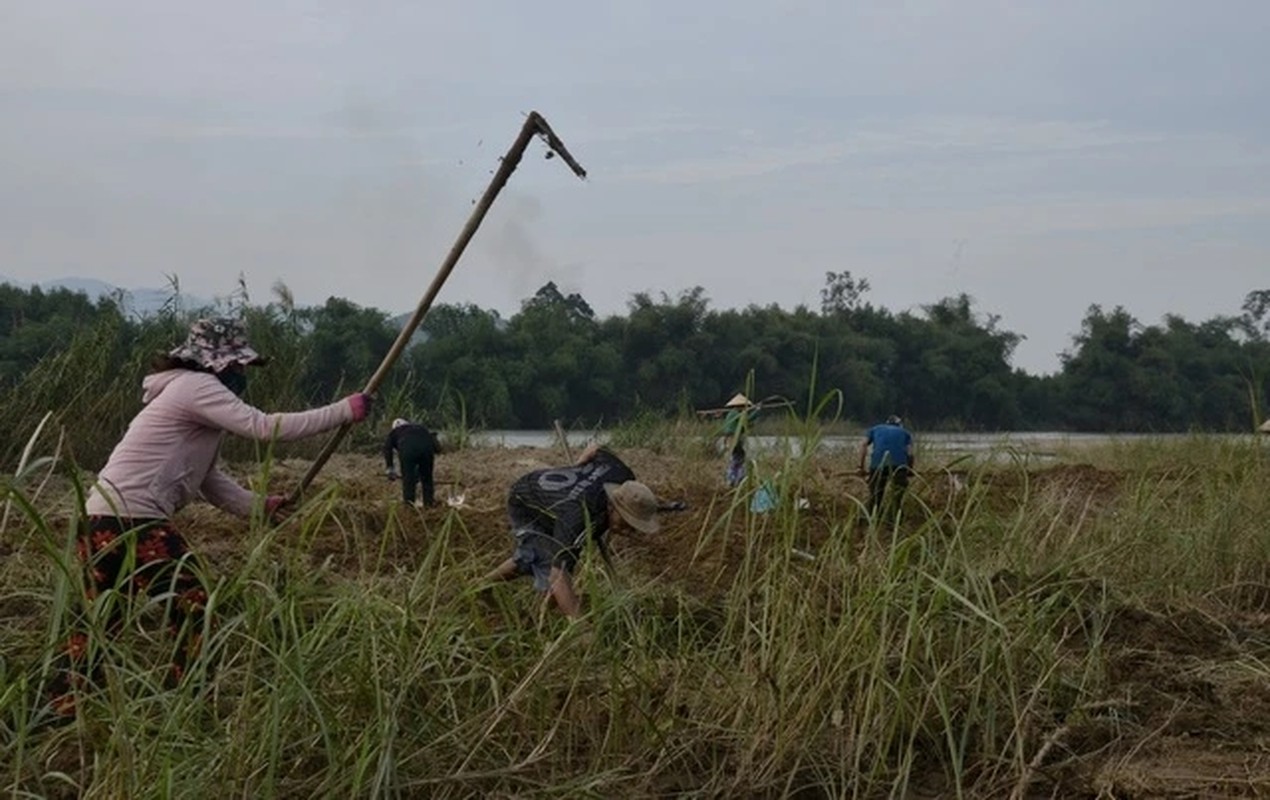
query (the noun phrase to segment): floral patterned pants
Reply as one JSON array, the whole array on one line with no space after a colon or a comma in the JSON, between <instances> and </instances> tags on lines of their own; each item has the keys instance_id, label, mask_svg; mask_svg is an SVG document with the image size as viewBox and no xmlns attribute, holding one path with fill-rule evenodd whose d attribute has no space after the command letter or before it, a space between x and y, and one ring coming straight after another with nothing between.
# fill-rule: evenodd
<instances>
[{"instance_id":1,"label":"floral patterned pants","mask_svg":"<svg viewBox=\"0 0 1270 800\"><path fill-rule=\"evenodd\" d=\"M189 663L199 653L207 598L206 589L197 573L197 564L183 537L164 520L130 520L106 516L91 516L77 541L77 556L85 571L85 587L89 602L108 590L118 590L122 600L142 595L164 600L164 616L169 629L178 639L170 675L172 682L179 682ZM54 709L60 713L74 713L73 688L86 686L91 679L98 677L99 667L91 657L88 636L81 628L71 634L59 659L59 668L49 692ZM109 633L116 633L124 620L124 607L116 601L104 626Z\"/></svg>"}]
</instances>

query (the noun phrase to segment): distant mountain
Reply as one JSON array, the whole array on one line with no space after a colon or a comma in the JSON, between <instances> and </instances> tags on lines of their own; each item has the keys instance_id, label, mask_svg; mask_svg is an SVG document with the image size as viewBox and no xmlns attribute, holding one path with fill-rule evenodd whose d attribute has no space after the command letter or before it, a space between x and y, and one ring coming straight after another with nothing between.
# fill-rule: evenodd
<instances>
[{"instance_id":1,"label":"distant mountain","mask_svg":"<svg viewBox=\"0 0 1270 800\"><path fill-rule=\"evenodd\" d=\"M52 289L63 288L73 292L79 292L85 294L94 301L117 290L115 286L96 279L86 278L65 278L41 282L38 287L47 291Z\"/></svg>"},{"instance_id":2,"label":"distant mountain","mask_svg":"<svg viewBox=\"0 0 1270 800\"><path fill-rule=\"evenodd\" d=\"M69 277L39 282L38 287L46 291L61 288L84 294L94 303L102 297L119 295L124 312L137 317L150 316L162 310L173 296L169 288L141 288L125 289L97 279L76 277ZM185 309L195 309L214 306L214 301L182 292L181 303ZM32 287L30 283L0 276L0 284L6 283L24 289Z\"/></svg>"}]
</instances>

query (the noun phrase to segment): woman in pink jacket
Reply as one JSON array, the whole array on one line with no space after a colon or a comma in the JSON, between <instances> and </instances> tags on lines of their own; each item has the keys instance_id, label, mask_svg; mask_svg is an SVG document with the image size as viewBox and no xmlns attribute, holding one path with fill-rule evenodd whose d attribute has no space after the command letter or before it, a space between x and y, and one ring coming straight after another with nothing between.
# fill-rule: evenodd
<instances>
[{"instance_id":1,"label":"woman in pink jacket","mask_svg":"<svg viewBox=\"0 0 1270 800\"><path fill-rule=\"evenodd\" d=\"M220 318L197 320L183 344L155 361L152 372L143 379L143 406L108 459L86 501L87 521L76 546L90 597L112 588L126 595L166 596L166 621L178 638L170 679L180 681L189 662L199 651L207 592L186 541L170 522L175 513L198 497L243 518L249 515L256 497L217 467L218 448L225 432L264 442L296 440L366 418L373 398L361 392L329 405L297 413L265 413L240 399L247 381L246 366L263 364L265 359L249 346L240 321ZM73 685L83 683L89 641L83 633L74 633L67 646L66 659L71 662L53 688L54 710L64 714L74 713ZM286 498L271 495L264 500L265 512L272 516ZM118 607L109 622L112 629L121 621Z\"/></svg>"}]
</instances>

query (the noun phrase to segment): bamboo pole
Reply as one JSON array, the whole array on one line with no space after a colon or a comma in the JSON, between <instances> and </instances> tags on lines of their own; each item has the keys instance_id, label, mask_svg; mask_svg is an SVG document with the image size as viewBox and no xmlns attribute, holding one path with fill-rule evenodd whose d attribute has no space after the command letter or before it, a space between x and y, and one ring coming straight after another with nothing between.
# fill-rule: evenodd
<instances>
[{"instance_id":1,"label":"bamboo pole","mask_svg":"<svg viewBox=\"0 0 1270 800\"><path fill-rule=\"evenodd\" d=\"M378 390L428 312L436 297L479 227L495 199L518 165L526 148L534 136L540 136L550 149L548 156L558 154L579 178L586 178L586 172L571 155L543 117L537 111L531 111L514 142L502 158L499 167L409 320L403 327L379 366L362 391L372 395ZM345 423L338 428L314 461L288 500L292 503L297 502L305 490L327 462L353 424Z\"/></svg>"},{"instance_id":2,"label":"bamboo pole","mask_svg":"<svg viewBox=\"0 0 1270 800\"><path fill-rule=\"evenodd\" d=\"M567 464L573 464L574 458L568 441L567 434L558 418L553 421L553 426L556 434L564 451Z\"/></svg>"}]
</instances>

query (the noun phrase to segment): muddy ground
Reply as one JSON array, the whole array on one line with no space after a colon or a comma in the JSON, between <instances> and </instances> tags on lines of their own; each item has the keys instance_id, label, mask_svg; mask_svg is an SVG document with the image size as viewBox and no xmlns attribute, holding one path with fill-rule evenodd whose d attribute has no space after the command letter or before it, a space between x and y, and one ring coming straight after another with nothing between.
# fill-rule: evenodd
<instances>
[{"instance_id":1,"label":"muddy ground","mask_svg":"<svg viewBox=\"0 0 1270 800\"><path fill-rule=\"evenodd\" d=\"M1270 590L1270 586L1242 586L1182 607L1121 607L1114 612L1104 645L1109 686L1102 704L1080 719L1057 727L1026 796L1187 797L1270 796ZM440 508L418 509L401 505L399 484L386 481L380 459L355 455L335 456L320 476L313 490L340 484L342 515L356 515L360 531L385 531L390 514L402 519L401 534L392 541L358 541L341 529L320 532L311 551L313 560L353 570L367 562L366 553L386 547L397 566L408 569L420 555L419 542L457 513L461 519L474 578L511 552L503 508L507 486L521 473L563 461L556 450L521 448L472 450L440 456L436 469ZM621 453L638 475L665 498L686 500L688 510L664 516L664 535L640 543L615 542L620 570L654 578L701 598L725 592L741 559L743 538L729 535L729 546L691 557L702 524L733 500L721 481L722 465L629 449ZM812 553L853 517L865 487L845 459L813 465L799 493L808 500L801 544ZM182 512L180 522L200 554L218 570L229 570L244 554L246 534L243 524L212 508L195 506ZM1076 500L1069 506L1088 511L1113 498L1124 476L1085 465L1044 468L1029 475L1028 492L1055 492ZM919 487L923 499L936 511L949 503L967 476L936 473ZM1006 472L990 479L989 503L1009 507L1022 489L1020 476ZM309 464L299 459L277 462L271 483L274 491L295 485Z\"/></svg>"}]
</instances>

